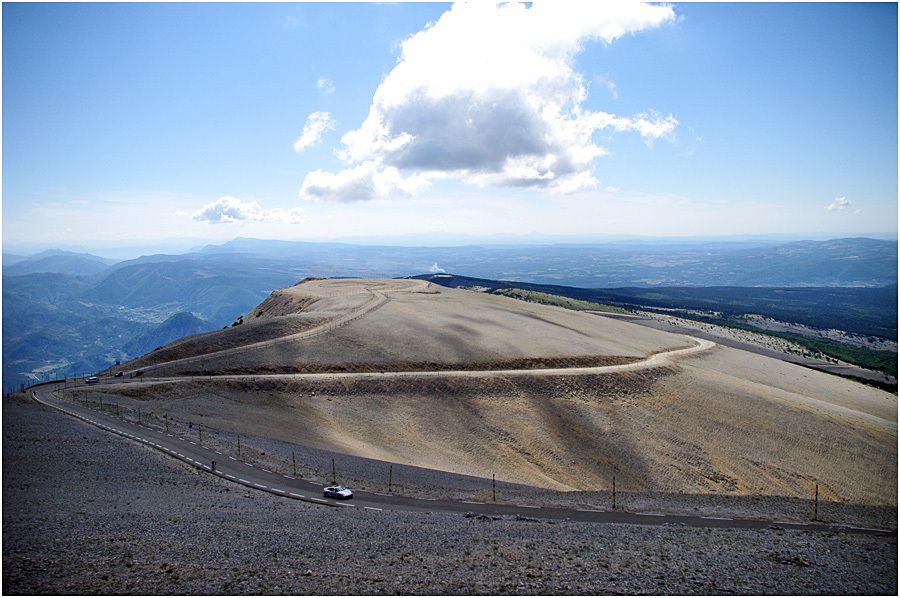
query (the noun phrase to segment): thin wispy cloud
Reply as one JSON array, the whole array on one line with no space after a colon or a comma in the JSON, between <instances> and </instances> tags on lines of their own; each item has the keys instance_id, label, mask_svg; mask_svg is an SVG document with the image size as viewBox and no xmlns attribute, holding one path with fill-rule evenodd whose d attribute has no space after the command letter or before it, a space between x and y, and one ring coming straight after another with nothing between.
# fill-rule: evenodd
<instances>
[{"instance_id":1,"label":"thin wispy cloud","mask_svg":"<svg viewBox=\"0 0 900 598\"><path fill-rule=\"evenodd\" d=\"M322 92L326 94L333 94L336 88L333 81L329 79L325 78L318 78L316 82L316 88Z\"/></svg>"},{"instance_id":2,"label":"thin wispy cloud","mask_svg":"<svg viewBox=\"0 0 900 598\"><path fill-rule=\"evenodd\" d=\"M225 196L203 206L191 215L194 220L217 224L239 224L245 222L259 222L289 224L296 224L305 221L302 208L293 208L286 210L279 208L265 209L256 201L252 200L246 201L230 196Z\"/></svg>"},{"instance_id":3,"label":"thin wispy cloud","mask_svg":"<svg viewBox=\"0 0 900 598\"><path fill-rule=\"evenodd\" d=\"M651 146L660 138L674 140L674 132L679 123L673 116L663 117L657 113L651 112L638 114L633 117L619 117L605 113L597 113L596 120L598 129L610 128L620 132L633 131L639 133L646 143Z\"/></svg>"},{"instance_id":4,"label":"thin wispy cloud","mask_svg":"<svg viewBox=\"0 0 900 598\"><path fill-rule=\"evenodd\" d=\"M602 86L606 88L610 95L614 99L618 99L619 95L618 94L617 86L614 80L605 75L597 75L594 79L595 82Z\"/></svg>"},{"instance_id":5,"label":"thin wispy cloud","mask_svg":"<svg viewBox=\"0 0 900 598\"><path fill-rule=\"evenodd\" d=\"M841 211L846 209L850 206L851 202L844 196L835 198L832 202L825 206L825 209L829 211Z\"/></svg>"},{"instance_id":6,"label":"thin wispy cloud","mask_svg":"<svg viewBox=\"0 0 900 598\"><path fill-rule=\"evenodd\" d=\"M628 3L535 2L530 8L522 4L493 5L484 3L455 4L435 22L402 42L400 60L376 89L367 117L359 127L344 134L338 155L350 165L338 173L309 172L299 192L304 198L345 200L347 179L358 179L360 165L366 165L372 189L377 174L394 168L401 180L411 176L419 179L454 178L478 186L525 187L564 192L596 187L598 182L590 171L595 159L608 153L592 139L598 130L610 133L637 132L649 146L659 139L672 139L679 120L650 111L626 117L583 107L587 92L583 75L575 69L575 59L588 41L610 44L624 36L673 22L675 12L669 6ZM357 185L356 199L372 199L379 194L364 195L364 185ZM397 187L422 187L398 181Z\"/></svg>"},{"instance_id":7,"label":"thin wispy cloud","mask_svg":"<svg viewBox=\"0 0 900 598\"><path fill-rule=\"evenodd\" d=\"M300 152L309 147L316 145L320 143L323 135L326 131L334 129L334 122L328 112L313 112L308 116L301 133L292 146L296 152Z\"/></svg>"}]
</instances>

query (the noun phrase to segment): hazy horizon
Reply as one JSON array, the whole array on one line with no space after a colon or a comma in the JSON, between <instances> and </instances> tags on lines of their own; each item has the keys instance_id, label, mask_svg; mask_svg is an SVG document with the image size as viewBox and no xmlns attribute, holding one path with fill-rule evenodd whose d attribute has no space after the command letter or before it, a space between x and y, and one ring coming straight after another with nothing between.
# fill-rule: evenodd
<instances>
[{"instance_id":1,"label":"hazy horizon","mask_svg":"<svg viewBox=\"0 0 900 598\"><path fill-rule=\"evenodd\" d=\"M774 244L804 241L825 241L847 238L868 238L878 240L897 241L897 233L876 233L864 235L817 233L787 233L775 235L718 235L669 237L629 235L544 235L532 233L523 235L459 236L417 235L413 234L376 237L341 237L329 239L269 239L237 235L229 239L160 239L142 244L120 244L116 242L86 241L79 243L64 243L8 244L4 242L2 253L27 257L49 251L66 251L76 253L86 253L109 259L127 260L154 254L181 254L207 246L218 246L240 239L277 242L323 244L343 244L364 247L455 247L480 246L543 246L562 245L670 244L731 243L769 243Z\"/></svg>"}]
</instances>

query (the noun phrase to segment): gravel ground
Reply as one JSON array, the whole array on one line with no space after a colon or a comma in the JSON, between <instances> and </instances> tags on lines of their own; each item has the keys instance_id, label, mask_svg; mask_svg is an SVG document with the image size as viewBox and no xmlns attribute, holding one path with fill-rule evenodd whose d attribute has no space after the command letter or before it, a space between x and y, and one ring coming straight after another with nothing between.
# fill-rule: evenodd
<instances>
[{"instance_id":1,"label":"gravel ground","mask_svg":"<svg viewBox=\"0 0 900 598\"><path fill-rule=\"evenodd\" d=\"M29 402L3 401L3 592L7 594L504 594L897 594L897 537L875 537L775 530L727 530L587 524L506 518L497 520L446 514L356 512L309 505L250 490L201 473L152 450Z\"/></svg>"}]
</instances>

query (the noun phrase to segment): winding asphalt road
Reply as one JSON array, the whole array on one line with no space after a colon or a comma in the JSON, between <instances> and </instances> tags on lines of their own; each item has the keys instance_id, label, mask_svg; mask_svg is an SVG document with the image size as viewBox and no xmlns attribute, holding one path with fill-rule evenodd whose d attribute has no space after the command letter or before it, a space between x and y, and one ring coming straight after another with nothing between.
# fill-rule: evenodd
<instances>
[{"instance_id":1,"label":"winding asphalt road","mask_svg":"<svg viewBox=\"0 0 900 598\"><path fill-rule=\"evenodd\" d=\"M497 502L478 502L455 500L432 500L369 492L357 492L351 501L336 501L323 498L320 484L270 471L186 439L83 407L78 403L53 396L63 384L46 384L31 388L31 395L37 402L129 440L145 445L208 473L247 487L295 500L318 504L326 507L365 510L375 514L385 511L411 511L465 513L473 512L487 516L526 517L540 519L647 525L670 525L711 528L765 529L776 525L784 529L825 532L884 535L896 535L896 530L889 530L829 524L660 514L565 508Z\"/></svg>"}]
</instances>

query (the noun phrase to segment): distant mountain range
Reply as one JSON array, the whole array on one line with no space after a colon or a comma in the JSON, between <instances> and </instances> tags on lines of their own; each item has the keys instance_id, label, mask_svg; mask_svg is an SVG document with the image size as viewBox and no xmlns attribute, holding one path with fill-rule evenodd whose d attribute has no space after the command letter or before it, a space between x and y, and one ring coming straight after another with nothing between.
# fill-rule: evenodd
<instances>
[{"instance_id":1,"label":"distant mountain range","mask_svg":"<svg viewBox=\"0 0 900 598\"><path fill-rule=\"evenodd\" d=\"M212 264L214 270L230 263L228 277L245 266L316 272L323 276L405 276L432 271L450 271L478 277L595 288L673 286L884 286L897 283L897 241L857 238L779 243L768 241L691 241L532 245L479 245L434 247L377 246L238 238L220 245L207 245L183 254L156 254L118 262L89 254L53 251L28 257L4 254L3 274L11 276L45 272L84 276L94 276L151 264L173 263L158 275L183 277L183 273Z\"/></svg>"},{"instance_id":2,"label":"distant mountain range","mask_svg":"<svg viewBox=\"0 0 900 598\"><path fill-rule=\"evenodd\" d=\"M223 327L260 302L271 290L292 284L305 277L399 277L447 271L478 278L589 288L643 287L885 287L897 284L897 242L862 238L793 242L725 241L532 245L502 245L447 247L403 247L278 241L238 238L223 244L205 246L188 253L151 255L120 262L82 253L52 251L30 256L3 254L3 372L5 384L48 375L97 370L178 337L169 337Z\"/></svg>"},{"instance_id":3,"label":"distant mountain range","mask_svg":"<svg viewBox=\"0 0 900 598\"><path fill-rule=\"evenodd\" d=\"M101 273L116 261L84 253L78 253L56 250L51 250L27 257L7 254L3 254L3 275L15 276L38 273L58 273L79 276L90 276Z\"/></svg>"}]
</instances>

